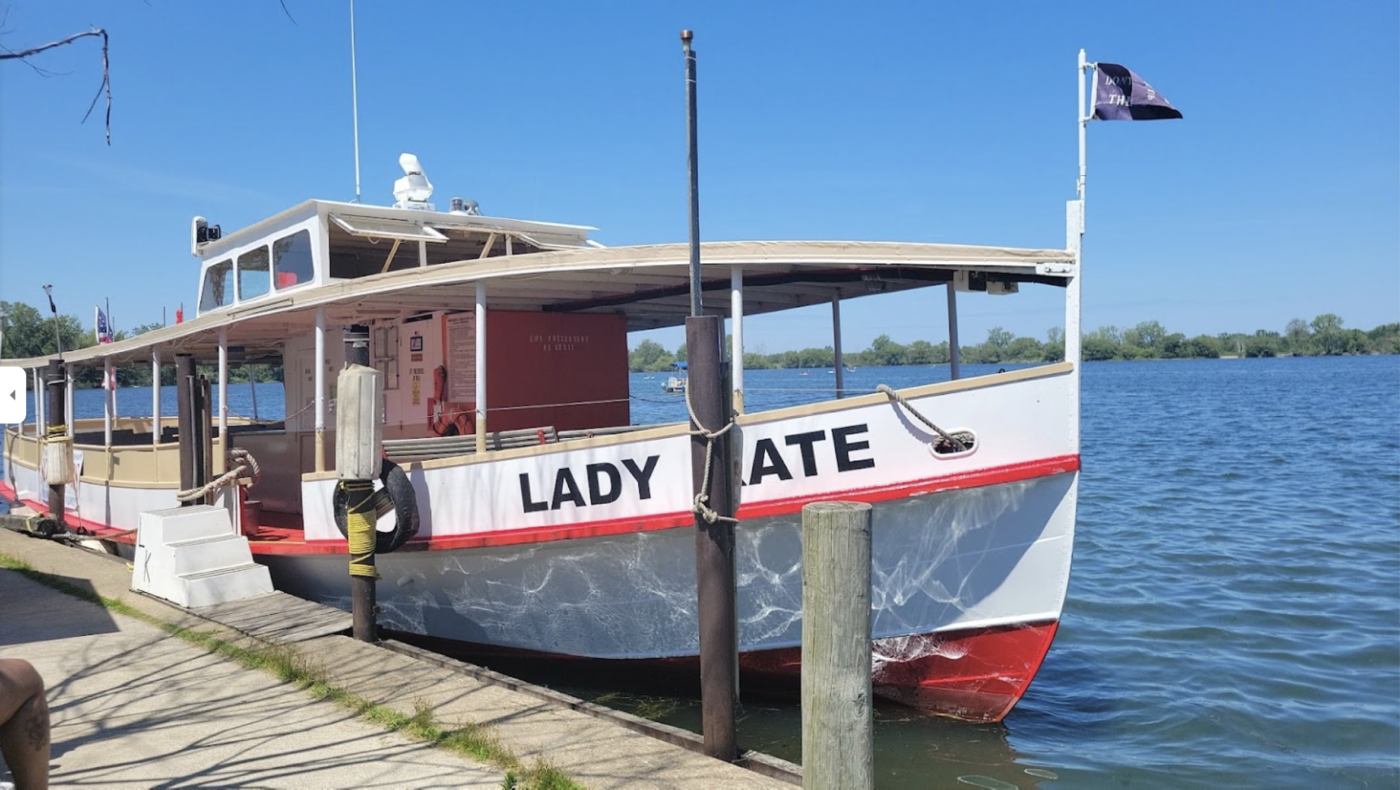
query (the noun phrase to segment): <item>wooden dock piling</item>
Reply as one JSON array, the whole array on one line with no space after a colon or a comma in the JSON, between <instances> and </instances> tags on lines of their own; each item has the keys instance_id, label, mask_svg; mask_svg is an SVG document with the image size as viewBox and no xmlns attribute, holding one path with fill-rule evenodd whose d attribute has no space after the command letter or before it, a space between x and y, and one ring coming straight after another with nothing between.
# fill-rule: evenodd
<instances>
[{"instance_id":1,"label":"wooden dock piling","mask_svg":"<svg viewBox=\"0 0 1400 790\"><path fill-rule=\"evenodd\" d=\"M50 434L49 439L56 439L55 433L66 428L66 365L61 359L48 360L47 377L47 428ZM66 528L65 500L65 484L50 485L48 505L50 517L54 519L60 532Z\"/></svg>"},{"instance_id":2,"label":"wooden dock piling","mask_svg":"<svg viewBox=\"0 0 1400 790\"><path fill-rule=\"evenodd\" d=\"M873 738L871 670L871 534L872 512L869 503L843 502L814 502L803 507L802 515L803 614L801 664L803 788L873 788Z\"/></svg>"},{"instance_id":3,"label":"wooden dock piling","mask_svg":"<svg viewBox=\"0 0 1400 790\"><path fill-rule=\"evenodd\" d=\"M736 585L734 524L724 519L734 517L729 474L730 460L729 433L716 439L712 450L706 437L699 435L692 436L692 468L694 491L705 494L707 504L722 517L712 523L696 514L696 559L703 730L707 755L732 762L736 757L735 715L738 685L737 680ZM722 382L720 343L722 321L718 316L686 318L689 378L687 396L699 424L710 431L717 431L727 424L729 399Z\"/></svg>"},{"instance_id":4,"label":"wooden dock piling","mask_svg":"<svg viewBox=\"0 0 1400 790\"><path fill-rule=\"evenodd\" d=\"M186 491L204 486L211 479L212 441L210 423L208 383L200 380L197 375L195 358L191 355L183 354L176 356L177 416L180 474L180 490ZM187 506L206 503L196 500L181 503ZM158 430L159 421L153 423Z\"/></svg>"},{"instance_id":5,"label":"wooden dock piling","mask_svg":"<svg viewBox=\"0 0 1400 790\"><path fill-rule=\"evenodd\" d=\"M375 611L377 606L376 575L358 575L351 573L351 591L354 638L360 641L373 642L377 640ZM345 328L344 335L346 365L370 366L369 327L361 325L352 325ZM366 486L347 487L347 513L359 513L371 509L369 501L373 493L372 487ZM369 550L360 563L372 570L376 567L372 542ZM338 453L337 463L341 463Z\"/></svg>"}]
</instances>

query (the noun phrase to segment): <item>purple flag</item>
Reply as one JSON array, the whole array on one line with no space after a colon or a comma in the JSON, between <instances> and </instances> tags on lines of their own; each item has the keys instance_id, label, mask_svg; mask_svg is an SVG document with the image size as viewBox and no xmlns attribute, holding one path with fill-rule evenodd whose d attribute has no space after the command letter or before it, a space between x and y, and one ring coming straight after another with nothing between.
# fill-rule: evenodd
<instances>
[{"instance_id":1,"label":"purple flag","mask_svg":"<svg viewBox=\"0 0 1400 790\"><path fill-rule=\"evenodd\" d=\"M1119 64L1098 63L1096 67L1095 96L1093 118L1100 120L1145 120L1178 119L1184 117L1166 99L1137 75Z\"/></svg>"}]
</instances>

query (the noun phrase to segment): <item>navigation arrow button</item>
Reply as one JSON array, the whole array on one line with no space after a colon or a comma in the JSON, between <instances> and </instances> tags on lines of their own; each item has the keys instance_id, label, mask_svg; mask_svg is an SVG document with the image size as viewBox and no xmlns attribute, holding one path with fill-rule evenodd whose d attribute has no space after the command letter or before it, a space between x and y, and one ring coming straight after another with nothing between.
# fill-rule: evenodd
<instances>
[{"instance_id":1,"label":"navigation arrow button","mask_svg":"<svg viewBox=\"0 0 1400 790\"><path fill-rule=\"evenodd\" d=\"M27 392L27 378L24 370L17 367L0 366L0 394L7 394L8 398L0 397L0 424L22 424L26 416L27 398L22 396Z\"/></svg>"}]
</instances>

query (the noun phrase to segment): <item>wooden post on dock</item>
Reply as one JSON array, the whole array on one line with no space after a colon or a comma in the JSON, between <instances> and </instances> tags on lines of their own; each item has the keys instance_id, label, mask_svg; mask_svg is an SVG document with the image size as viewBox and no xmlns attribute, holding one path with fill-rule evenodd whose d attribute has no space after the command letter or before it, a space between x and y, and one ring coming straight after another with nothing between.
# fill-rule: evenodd
<instances>
[{"instance_id":1,"label":"wooden post on dock","mask_svg":"<svg viewBox=\"0 0 1400 790\"><path fill-rule=\"evenodd\" d=\"M359 566L367 570L356 573L352 564L351 588L353 624L351 633L356 640L373 643L377 638L375 611L377 602L375 557L372 532L367 551L361 552ZM369 331L367 326L353 325L345 328L344 335L346 365L370 366ZM372 481L346 481L347 505L347 522L352 514L368 512L374 513L369 503L373 494ZM341 427L337 426L338 442L342 432ZM337 465L343 463L338 452ZM366 515L370 520L373 525L373 515Z\"/></svg>"},{"instance_id":2,"label":"wooden post on dock","mask_svg":"<svg viewBox=\"0 0 1400 790\"><path fill-rule=\"evenodd\" d=\"M66 367L62 359L48 360L47 377L47 420L48 438L52 441L68 441L66 427ZM50 484L48 505L50 517L57 523L59 531L66 530L65 497L65 484Z\"/></svg>"},{"instance_id":3,"label":"wooden post on dock","mask_svg":"<svg viewBox=\"0 0 1400 790\"><path fill-rule=\"evenodd\" d=\"M734 515L730 486L730 458L729 433L715 440L712 450L705 436L692 435L693 491L705 494L707 505L722 517L711 523L703 515L696 514L696 562L703 728L705 754L732 762L737 756L735 720L737 689L737 649L735 547L734 524L724 519ZM717 315L686 318L689 399L696 421L708 431L718 431L728 422L729 400L722 381L720 344L722 321Z\"/></svg>"},{"instance_id":4,"label":"wooden post on dock","mask_svg":"<svg viewBox=\"0 0 1400 790\"><path fill-rule=\"evenodd\" d=\"M814 502L802 508L803 615L801 661L803 788L873 788L871 609L871 505L853 502Z\"/></svg>"},{"instance_id":5,"label":"wooden post on dock","mask_svg":"<svg viewBox=\"0 0 1400 790\"><path fill-rule=\"evenodd\" d=\"M730 762L737 758L735 719L738 692L736 594L733 517L735 510L730 484L731 432L726 431L712 439L697 433L692 435L693 491L697 498L696 547L697 603L702 700L702 727L705 754ZM692 411L692 431L700 427L711 433L723 430L730 421L730 398L722 372L722 318L703 315L700 236L699 227L696 54L692 48L693 32L684 29L680 34L685 60L690 226L689 268L691 312L686 321L688 380L686 384L687 401Z\"/></svg>"},{"instance_id":6,"label":"wooden post on dock","mask_svg":"<svg viewBox=\"0 0 1400 790\"><path fill-rule=\"evenodd\" d=\"M211 380L196 376L194 380L197 396L195 400L195 424L199 443L197 456L196 475L197 485L202 486L212 480L214 467L213 438L214 419L212 409L212 400ZM205 497L205 504L212 504L212 493Z\"/></svg>"},{"instance_id":7,"label":"wooden post on dock","mask_svg":"<svg viewBox=\"0 0 1400 790\"><path fill-rule=\"evenodd\" d=\"M175 359L176 375L177 433L179 448L180 490L188 490L194 488L194 463L195 451L192 439L194 428L193 400L191 394L195 369L193 356L185 354L177 354ZM193 506L194 502L182 502L180 506Z\"/></svg>"},{"instance_id":8,"label":"wooden post on dock","mask_svg":"<svg viewBox=\"0 0 1400 790\"><path fill-rule=\"evenodd\" d=\"M190 490L205 485L209 479L209 464L211 452L207 389L204 383L197 379L195 360L190 354L176 355L177 416L180 474L180 490ZM194 506L198 501L181 502L181 506Z\"/></svg>"}]
</instances>

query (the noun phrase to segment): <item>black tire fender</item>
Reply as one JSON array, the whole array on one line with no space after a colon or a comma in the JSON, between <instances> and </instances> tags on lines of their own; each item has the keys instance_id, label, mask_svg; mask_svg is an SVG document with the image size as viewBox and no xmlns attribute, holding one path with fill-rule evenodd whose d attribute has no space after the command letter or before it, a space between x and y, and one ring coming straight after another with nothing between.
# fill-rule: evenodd
<instances>
[{"instance_id":1,"label":"black tire fender","mask_svg":"<svg viewBox=\"0 0 1400 790\"><path fill-rule=\"evenodd\" d=\"M394 529L389 531L376 530L376 553L388 553L396 550L417 534L419 527L419 515L416 502L416 493L406 473L396 463L383 459L380 477L382 489L375 492L376 497L386 494L392 503L395 514ZM333 511L336 525L342 535L348 537L347 521L348 495L343 486L336 485L333 495Z\"/></svg>"}]
</instances>

